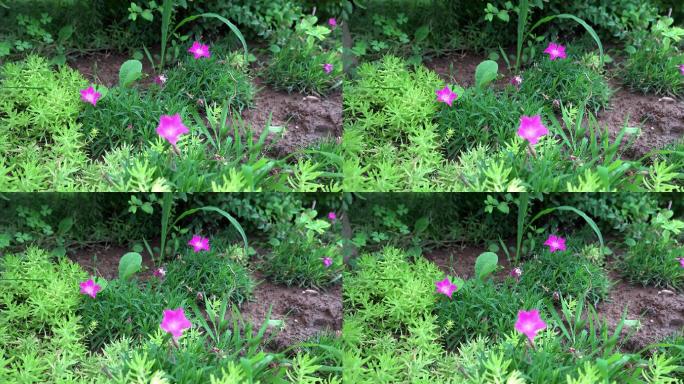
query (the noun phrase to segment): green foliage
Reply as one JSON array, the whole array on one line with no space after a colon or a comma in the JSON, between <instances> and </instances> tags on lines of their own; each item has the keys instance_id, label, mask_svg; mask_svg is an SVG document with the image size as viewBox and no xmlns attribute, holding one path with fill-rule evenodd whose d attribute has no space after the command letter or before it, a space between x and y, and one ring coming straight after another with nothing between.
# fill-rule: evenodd
<instances>
[{"instance_id":1,"label":"green foliage","mask_svg":"<svg viewBox=\"0 0 684 384\"><path fill-rule=\"evenodd\" d=\"M83 139L75 120L83 104L79 98L79 89L86 88L86 82L78 72L67 67L62 67L57 71L52 71L46 60L40 57L31 55L21 62L4 64L0 69L0 124L3 128L0 134L0 189L7 191L12 190L73 190L81 185L81 170L88 162L82 143Z\"/></svg>"},{"instance_id":2,"label":"green foliage","mask_svg":"<svg viewBox=\"0 0 684 384\"><path fill-rule=\"evenodd\" d=\"M98 294L96 299L85 298L79 310L85 324L90 324L94 329L87 337L88 346L93 350L98 350L106 344L126 336L135 344L144 342L150 334L154 334L159 327L164 309L176 308L184 304L188 298L180 292L169 290L162 290L159 285L152 282L139 283L135 280L122 280L116 279L109 282Z\"/></svg>"},{"instance_id":3,"label":"green foliage","mask_svg":"<svg viewBox=\"0 0 684 384\"><path fill-rule=\"evenodd\" d=\"M119 280L127 280L131 278L134 274L140 271L142 262L142 257L139 253L133 252L129 252L122 256L119 262Z\"/></svg>"},{"instance_id":4,"label":"green foliage","mask_svg":"<svg viewBox=\"0 0 684 384\"><path fill-rule=\"evenodd\" d=\"M212 244L212 249L208 252L204 251L196 253L189 249L179 258L173 260L166 265L167 274L162 283L162 288L169 291L176 290L181 294L186 295L189 302L200 296L209 300L225 300L238 305L250 297L255 284L252 280L247 269L242 265L236 262L236 256L241 253L244 249L238 246L233 246L224 251L218 250L216 244Z\"/></svg>"},{"instance_id":5,"label":"green foliage","mask_svg":"<svg viewBox=\"0 0 684 384\"><path fill-rule=\"evenodd\" d=\"M142 63L137 60L128 60L121 65L119 72L119 86L122 88L127 87L131 85L142 76Z\"/></svg>"},{"instance_id":6,"label":"green foliage","mask_svg":"<svg viewBox=\"0 0 684 384\"><path fill-rule=\"evenodd\" d=\"M313 210L307 210L299 214L292 223L282 223L277 235L270 238L271 254L265 256L260 268L268 278L277 283L283 283L289 286L295 285L301 287L325 287L335 282L339 277L340 268L342 264L336 236L331 232L332 237L326 240L326 232L331 228L331 224L324 220L316 218L317 212ZM332 258L333 264L327 268L323 263L324 258Z\"/></svg>"},{"instance_id":7,"label":"green foliage","mask_svg":"<svg viewBox=\"0 0 684 384\"><path fill-rule=\"evenodd\" d=\"M78 283L86 279L86 273L77 265L64 258L59 258L53 263L47 252L30 246L26 251L20 254L5 254L0 260L0 316L3 320L0 324L0 381L9 384L32 382L54 383L59 382L74 382L82 380L84 375L80 362L87 357L87 350L83 341L89 330L84 328L75 312L83 296L78 293Z\"/></svg>"},{"instance_id":8,"label":"green foliage","mask_svg":"<svg viewBox=\"0 0 684 384\"><path fill-rule=\"evenodd\" d=\"M524 71L522 75L524 80L519 91L529 98L536 98L542 102L546 102L547 110L553 110L553 102L560 103L566 106L570 105L579 106L586 105L587 109L595 113L607 107L613 92L602 75L593 70L573 61L571 55L566 59L551 61L545 56L537 65Z\"/></svg>"},{"instance_id":9,"label":"green foliage","mask_svg":"<svg viewBox=\"0 0 684 384\"><path fill-rule=\"evenodd\" d=\"M606 299L611 285L610 281L605 270L593 263L583 255L568 251L559 251L552 253L545 248L538 256L526 262L522 266L523 273L519 283L524 290L538 293L550 302L556 294L567 300L578 300L583 298L589 303L595 306L601 301ZM568 239L568 248L571 249L573 239Z\"/></svg>"},{"instance_id":10,"label":"green foliage","mask_svg":"<svg viewBox=\"0 0 684 384\"><path fill-rule=\"evenodd\" d=\"M196 103L202 106L217 104L222 105L226 102L231 111L240 112L248 107L252 106L255 93L251 80L244 71L218 58L216 54L209 58L195 59L190 57L167 71L167 80L163 87L162 93L169 98L174 98L174 95L181 95L181 99L190 105Z\"/></svg>"},{"instance_id":11,"label":"green foliage","mask_svg":"<svg viewBox=\"0 0 684 384\"><path fill-rule=\"evenodd\" d=\"M678 240L684 226L684 222L673 218L673 212L668 210L662 210L656 213L647 221L634 223L629 232L629 237L625 239L625 244L628 248L619 263L619 271L628 281L645 285L679 290L684 288L684 270L679 263L678 258L684 257L684 248Z\"/></svg>"},{"instance_id":12,"label":"green foliage","mask_svg":"<svg viewBox=\"0 0 684 384\"><path fill-rule=\"evenodd\" d=\"M334 86L339 85L342 72L342 63L338 56L338 47L335 43L331 49L326 50L321 45L330 33L330 29L316 24L317 20L316 16L308 16L297 23L295 30L282 48L277 49L263 73L265 80L276 88L292 92L325 94L330 92ZM334 67L329 74L324 71L324 64L330 64Z\"/></svg>"}]
</instances>

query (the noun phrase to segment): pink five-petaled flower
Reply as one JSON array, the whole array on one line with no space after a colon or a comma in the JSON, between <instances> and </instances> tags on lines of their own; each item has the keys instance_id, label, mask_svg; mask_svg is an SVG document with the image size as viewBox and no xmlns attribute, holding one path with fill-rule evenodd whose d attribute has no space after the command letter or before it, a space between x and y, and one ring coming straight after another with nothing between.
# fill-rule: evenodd
<instances>
[{"instance_id":1,"label":"pink five-petaled flower","mask_svg":"<svg viewBox=\"0 0 684 384\"><path fill-rule=\"evenodd\" d=\"M437 101L439 102L443 102L451 106L453 102L458 96L456 93L452 92L450 88L446 85L443 89L435 91L435 92L437 96Z\"/></svg>"},{"instance_id":2,"label":"pink five-petaled flower","mask_svg":"<svg viewBox=\"0 0 684 384\"><path fill-rule=\"evenodd\" d=\"M189 240L188 245L192 246L195 253L197 253L201 251L202 250L209 251L210 249L209 239L198 235L194 235L190 241Z\"/></svg>"},{"instance_id":3,"label":"pink five-petaled flower","mask_svg":"<svg viewBox=\"0 0 684 384\"><path fill-rule=\"evenodd\" d=\"M514 86L518 88L520 87L523 81L523 80L522 76L518 75L517 75L512 78L511 79L510 83Z\"/></svg>"},{"instance_id":4,"label":"pink five-petaled flower","mask_svg":"<svg viewBox=\"0 0 684 384\"><path fill-rule=\"evenodd\" d=\"M168 309L163 310L163 317L162 321L160 325L161 329L169 333L173 336L174 341L176 341L181 337L184 330L191 327L191 323L186 317L183 309L184 308L180 307L174 310Z\"/></svg>"},{"instance_id":5,"label":"pink five-petaled flower","mask_svg":"<svg viewBox=\"0 0 684 384\"><path fill-rule=\"evenodd\" d=\"M681 267L684 268L684 257L680 258L678 258Z\"/></svg>"},{"instance_id":6,"label":"pink five-petaled flower","mask_svg":"<svg viewBox=\"0 0 684 384\"><path fill-rule=\"evenodd\" d=\"M520 267L516 267L511 270L510 275L511 276L517 280L515 281L519 281L522 274L522 270Z\"/></svg>"},{"instance_id":7,"label":"pink five-petaled flower","mask_svg":"<svg viewBox=\"0 0 684 384\"><path fill-rule=\"evenodd\" d=\"M333 28L337 27L337 22L335 18L329 18L328 21L329 26Z\"/></svg>"},{"instance_id":8,"label":"pink five-petaled flower","mask_svg":"<svg viewBox=\"0 0 684 384\"><path fill-rule=\"evenodd\" d=\"M161 267L154 270L153 273L154 276L160 279L162 279L164 278L166 274L166 270L163 268Z\"/></svg>"},{"instance_id":9,"label":"pink five-petaled flower","mask_svg":"<svg viewBox=\"0 0 684 384\"><path fill-rule=\"evenodd\" d=\"M322 260L323 263L326 268L330 267L333 263L333 262L332 258L328 257L324 257Z\"/></svg>"},{"instance_id":10,"label":"pink five-petaled flower","mask_svg":"<svg viewBox=\"0 0 684 384\"><path fill-rule=\"evenodd\" d=\"M566 48L562 45L551 42L548 47L543 52L549 54L549 58L552 62L553 61L560 58L561 59L565 59L567 56L565 50Z\"/></svg>"},{"instance_id":11,"label":"pink five-petaled flower","mask_svg":"<svg viewBox=\"0 0 684 384\"><path fill-rule=\"evenodd\" d=\"M521 116L520 120L520 124L517 133L520 136L531 144L533 145L538 143L540 137L545 135L549 132L547 128L542 123L540 114L535 116Z\"/></svg>"},{"instance_id":12,"label":"pink five-petaled flower","mask_svg":"<svg viewBox=\"0 0 684 384\"><path fill-rule=\"evenodd\" d=\"M96 298L97 293L101 290L101 286L97 284L92 280L94 279L90 279L88 280L80 283L80 293L91 296L92 298Z\"/></svg>"},{"instance_id":13,"label":"pink five-petaled flower","mask_svg":"<svg viewBox=\"0 0 684 384\"><path fill-rule=\"evenodd\" d=\"M445 295L451 298L454 291L457 290L457 286L450 281L448 277L447 276L444 280L435 282L436 287L436 291Z\"/></svg>"},{"instance_id":14,"label":"pink five-petaled flower","mask_svg":"<svg viewBox=\"0 0 684 384\"><path fill-rule=\"evenodd\" d=\"M327 63L323 65L323 68L326 74L328 74L332 72L334 67L333 66L332 64L328 63Z\"/></svg>"},{"instance_id":15,"label":"pink five-petaled flower","mask_svg":"<svg viewBox=\"0 0 684 384\"><path fill-rule=\"evenodd\" d=\"M534 309L529 311L519 311L517 320L515 324L515 329L520 332L526 335L532 344L537 333L541 330L546 328L546 323L540 318L538 309Z\"/></svg>"},{"instance_id":16,"label":"pink five-petaled flower","mask_svg":"<svg viewBox=\"0 0 684 384\"><path fill-rule=\"evenodd\" d=\"M180 135L184 134L189 133L189 129L184 125L181 119L180 114L176 114L172 116L167 115L163 115L160 117L160 121L156 131L162 138L166 139L169 143L175 147Z\"/></svg>"},{"instance_id":17,"label":"pink five-petaled flower","mask_svg":"<svg viewBox=\"0 0 684 384\"><path fill-rule=\"evenodd\" d=\"M565 251L566 249L565 239L561 237L553 235L550 235L548 239L545 241L544 245L550 246L549 247L549 251L552 253L558 251Z\"/></svg>"},{"instance_id":18,"label":"pink five-petaled flower","mask_svg":"<svg viewBox=\"0 0 684 384\"><path fill-rule=\"evenodd\" d=\"M201 43L197 41L195 41L192 46L188 50L188 52L192 53L195 59L199 59L203 57L210 58L211 54L209 50L209 46Z\"/></svg>"},{"instance_id":19,"label":"pink five-petaled flower","mask_svg":"<svg viewBox=\"0 0 684 384\"><path fill-rule=\"evenodd\" d=\"M328 217L329 220L334 222L337 218L336 213L334 212L329 212Z\"/></svg>"},{"instance_id":20,"label":"pink five-petaled flower","mask_svg":"<svg viewBox=\"0 0 684 384\"><path fill-rule=\"evenodd\" d=\"M154 78L154 82L159 85L161 86L162 85L167 81L167 77L165 75L161 74L162 75L159 75Z\"/></svg>"},{"instance_id":21,"label":"pink five-petaled flower","mask_svg":"<svg viewBox=\"0 0 684 384\"><path fill-rule=\"evenodd\" d=\"M80 90L81 98L84 102L86 102L90 103L94 106L96 106L98 100L99 100L102 95L98 92L91 86L89 88L82 90Z\"/></svg>"},{"instance_id":22,"label":"pink five-petaled flower","mask_svg":"<svg viewBox=\"0 0 684 384\"><path fill-rule=\"evenodd\" d=\"M684 74L684 64L683 64L679 66L680 71L683 76Z\"/></svg>"}]
</instances>

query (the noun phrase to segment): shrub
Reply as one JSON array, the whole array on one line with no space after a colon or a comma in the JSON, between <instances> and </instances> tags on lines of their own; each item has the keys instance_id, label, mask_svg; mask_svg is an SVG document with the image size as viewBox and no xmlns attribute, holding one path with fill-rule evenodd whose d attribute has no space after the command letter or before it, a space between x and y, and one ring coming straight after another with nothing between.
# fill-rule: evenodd
<instances>
[{"instance_id":1,"label":"shrub","mask_svg":"<svg viewBox=\"0 0 684 384\"><path fill-rule=\"evenodd\" d=\"M242 70L213 55L212 58L196 60L192 58L188 58L169 70L167 74L167 80L163 87L162 93L165 99L173 100L176 96L190 105L194 104L207 105L215 104L222 105L227 101L230 109L239 112L253 104L255 89L248 75Z\"/></svg>"},{"instance_id":2,"label":"shrub","mask_svg":"<svg viewBox=\"0 0 684 384\"><path fill-rule=\"evenodd\" d=\"M243 266L233 261L232 254L241 252L242 248L232 247L225 252L221 252L215 246L208 252L195 253L190 250L186 251L181 258L175 259L168 264L166 276L162 284L162 289L170 291L175 290L187 296L188 301L192 301L200 292L205 299L225 299L232 303L240 304L251 296L254 284L247 269Z\"/></svg>"},{"instance_id":3,"label":"shrub","mask_svg":"<svg viewBox=\"0 0 684 384\"><path fill-rule=\"evenodd\" d=\"M36 382L70 382L84 377L79 363L87 353L84 341L88 329L82 326L75 313L83 296L79 294L78 283L86 279L86 273L77 265L64 258L60 258L53 262L47 252L30 246L23 254L6 254L0 258L0 345L0 382L9 383Z\"/></svg>"},{"instance_id":4,"label":"shrub","mask_svg":"<svg viewBox=\"0 0 684 384\"><path fill-rule=\"evenodd\" d=\"M437 116L439 127L439 131L444 147L449 158L457 157L460 152L472 149L481 144L487 145L494 149L504 147L506 143L516 136L516 131L520 121L520 116L531 116L543 114L545 105L543 101L533 98L529 98L517 93L510 93L510 89L502 94L491 88L480 90L473 88L467 88L458 98L453 107L444 106Z\"/></svg>"},{"instance_id":5,"label":"shrub","mask_svg":"<svg viewBox=\"0 0 684 384\"><path fill-rule=\"evenodd\" d=\"M330 32L329 28L314 25L317 21L316 17L311 16L301 20L297 25L295 31L289 38L284 46L275 52L269 64L264 70L264 79L278 89L283 89L289 92L313 93L322 94L328 93L339 80L342 73L342 63L335 50L326 51L320 45ZM324 69L324 64L332 64L332 71L328 74Z\"/></svg>"},{"instance_id":6,"label":"shrub","mask_svg":"<svg viewBox=\"0 0 684 384\"><path fill-rule=\"evenodd\" d=\"M342 263L339 253L340 249L336 243L336 237L329 244L323 237L325 233L330 227L330 223L324 220L316 219L317 212L313 210L303 211L296 219L294 223L283 223L277 234L272 235L269 241L272 246L271 254L266 256L260 268L266 276L276 283L283 283L289 286L295 285L301 287L324 287L332 284L338 275L338 270ZM331 258L332 266L323 265L324 258Z\"/></svg>"},{"instance_id":7,"label":"shrub","mask_svg":"<svg viewBox=\"0 0 684 384\"><path fill-rule=\"evenodd\" d=\"M588 110L596 114L600 110L607 107L613 92L604 77L595 71L576 62L569 58L561 60L551 61L546 57L522 74L523 82L519 92L530 98L535 98L546 104L548 110L553 110L553 102L557 100L564 105L586 106Z\"/></svg>"},{"instance_id":8,"label":"shrub","mask_svg":"<svg viewBox=\"0 0 684 384\"><path fill-rule=\"evenodd\" d=\"M142 92L135 88L122 88L117 86L109 90L106 96L99 101L97 107L88 107L81 116L82 131L89 148L90 155L96 159L108 152L118 148L125 144L133 148L135 152L144 152L145 148L158 137L156 131L161 115L173 115L177 113L181 114L183 121L187 122L190 114L189 105L179 97L165 97L171 93L149 92Z\"/></svg>"},{"instance_id":9,"label":"shrub","mask_svg":"<svg viewBox=\"0 0 684 384\"><path fill-rule=\"evenodd\" d=\"M94 330L87 338L88 344L92 350L99 350L106 344L126 336L135 344L143 342L147 339L148 335L153 334L159 329L164 309L181 307L187 300L186 296L177 291L171 290L163 290L152 282L140 283L134 280L123 281L116 279L109 282L98 294L96 299L85 300L81 306L80 313L85 323L94 325Z\"/></svg>"}]
</instances>

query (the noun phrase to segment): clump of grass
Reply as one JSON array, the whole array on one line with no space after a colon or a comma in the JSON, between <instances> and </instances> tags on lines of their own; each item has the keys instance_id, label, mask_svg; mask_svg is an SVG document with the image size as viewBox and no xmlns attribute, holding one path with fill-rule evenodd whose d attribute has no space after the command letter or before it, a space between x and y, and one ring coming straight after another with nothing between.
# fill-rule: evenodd
<instances>
[{"instance_id":1,"label":"clump of grass","mask_svg":"<svg viewBox=\"0 0 684 384\"><path fill-rule=\"evenodd\" d=\"M624 84L631 90L649 94L666 95L677 97L684 95L684 79L678 67L684 62L684 54L677 54L672 49L668 50L658 46L650 46L635 51L634 53L630 54L620 72Z\"/></svg>"}]
</instances>

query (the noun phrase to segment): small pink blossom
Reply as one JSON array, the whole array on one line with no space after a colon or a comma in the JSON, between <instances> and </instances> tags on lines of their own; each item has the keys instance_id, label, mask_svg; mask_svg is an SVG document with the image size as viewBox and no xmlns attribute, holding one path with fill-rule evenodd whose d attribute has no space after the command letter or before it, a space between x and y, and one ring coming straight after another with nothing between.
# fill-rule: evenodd
<instances>
[{"instance_id":1,"label":"small pink blossom","mask_svg":"<svg viewBox=\"0 0 684 384\"><path fill-rule=\"evenodd\" d=\"M94 106L95 106L102 95L98 92L91 86L89 88L82 90L80 90L81 97L84 102L86 102L90 103Z\"/></svg>"},{"instance_id":2,"label":"small pink blossom","mask_svg":"<svg viewBox=\"0 0 684 384\"><path fill-rule=\"evenodd\" d=\"M211 250L210 249L209 239L198 235L194 235L190 241L189 240L188 245L192 246L195 253L197 253L203 250L207 251Z\"/></svg>"},{"instance_id":3,"label":"small pink blossom","mask_svg":"<svg viewBox=\"0 0 684 384\"><path fill-rule=\"evenodd\" d=\"M329 212L328 217L329 220L334 222L335 220L336 222L337 217L335 212Z\"/></svg>"},{"instance_id":4,"label":"small pink blossom","mask_svg":"<svg viewBox=\"0 0 684 384\"><path fill-rule=\"evenodd\" d=\"M683 76L684 74L684 64L683 64L679 66L680 71Z\"/></svg>"},{"instance_id":5,"label":"small pink blossom","mask_svg":"<svg viewBox=\"0 0 684 384\"><path fill-rule=\"evenodd\" d=\"M681 267L684 268L684 257L680 258L678 258Z\"/></svg>"},{"instance_id":6,"label":"small pink blossom","mask_svg":"<svg viewBox=\"0 0 684 384\"><path fill-rule=\"evenodd\" d=\"M453 101L459 96L456 93L452 92L450 88L446 85L443 89L435 91L435 92L437 96L437 101L439 102L443 102L450 106L452 106Z\"/></svg>"},{"instance_id":7,"label":"small pink blossom","mask_svg":"<svg viewBox=\"0 0 684 384\"><path fill-rule=\"evenodd\" d=\"M526 335L531 343L533 343L536 336L539 331L546 328L546 324L540 317L538 309L534 309L529 311L519 311L517 320L515 325L515 329L520 332Z\"/></svg>"},{"instance_id":8,"label":"small pink blossom","mask_svg":"<svg viewBox=\"0 0 684 384\"><path fill-rule=\"evenodd\" d=\"M567 56L565 50L566 48L562 45L551 42L548 47L543 52L549 54L549 58L551 61L555 61L557 59L565 59Z\"/></svg>"},{"instance_id":9,"label":"small pink blossom","mask_svg":"<svg viewBox=\"0 0 684 384\"><path fill-rule=\"evenodd\" d=\"M447 276L444 280L435 282L437 292L445 295L449 297L449 298L453 298L452 297L453 292L457 290L457 286L450 281L448 277Z\"/></svg>"},{"instance_id":10,"label":"small pink blossom","mask_svg":"<svg viewBox=\"0 0 684 384\"><path fill-rule=\"evenodd\" d=\"M521 268L519 267L515 267L517 268L513 268L510 273L510 276L516 279L516 281L519 281L521 276L523 272Z\"/></svg>"},{"instance_id":11,"label":"small pink blossom","mask_svg":"<svg viewBox=\"0 0 684 384\"><path fill-rule=\"evenodd\" d=\"M199 59L203 57L210 58L211 56L210 50L208 45L203 44L199 43L201 42L195 41L192 46L188 50L188 52L192 53L195 59Z\"/></svg>"},{"instance_id":12,"label":"small pink blossom","mask_svg":"<svg viewBox=\"0 0 684 384\"><path fill-rule=\"evenodd\" d=\"M520 124L517 133L519 136L526 140L531 144L534 145L538 143L540 137L545 135L549 133L548 129L542 123L540 114L535 116L521 116L520 120Z\"/></svg>"},{"instance_id":13,"label":"small pink blossom","mask_svg":"<svg viewBox=\"0 0 684 384\"><path fill-rule=\"evenodd\" d=\"M190 328L192 324L186 317L183 309L184 308L180 307L174 310L168 309L163 310L163 317L162 321L160 325L161 329L168 333L170 333L175 341L176 341L181 337L184 330Z\"/></svg>"},{"instance_id":14,"label":"small pink blossom","mask_svg":"<svg viewBox=\"0 0 684 384\"><path fill-rule=\"evenodd\" d=\"M552 253L558 251L565 251L566 249L565 239L561 237L553 235L550 235L548 239L545 241L544 245L550 246L549 247L549 251Z\"/></svg>"},{"instance_id":15,"label":"small pink blossom","mask_svg":"<svg viewBox=\"0 0 684 384\"><path fill-rule=\"evenodd\" d=\"M323 68L326 74L330 74L333 70L333 65L329 63L327 63L323 65Z\"/></svg>"},{"instance_id":16,"label":"small pink blossom","mask_svg":"<svg viewBox=\"0 0 684 384\"><path fill-rule=\"evenodd\" d=\"M335 18L330 18L329 20L328 18L328 23L330 27L334 28L337 27L337 22Z\"/></svg>"},{"instance_id":17,"label":"small pink blossom","mask_svg":"<svg viewBox=\"0 0 684 384\"><path fill-rule=\"evenodd\" d=\"M332 258L328 257L324 257L322 260L323 263L326 268L330 267L333 263L333 262Z\"/></svg>"},{"instance_id":18,"label":"small pink blossom","mask_svg":"<svg viewBox=\"0 0 684 384\"><path fill-rule=\"evenodd\" d=\"M180 114L176 114L172 116L166 115L162 115L158 126L156 129L157 134L168 141L172 145L175 147L180 135L184 134L189 133L189 129L184 125L181 119Z\"/></svg>"},{"instance_id":19,"label":"small pink blossom","mask_svg":"<svg viewBox=\"0 0 684 384\"><path fill-rule=\"evenodd\" d=\"M155 269L153 272L153 276L158 277L156 278L162 279L164 278L166 274L166 270L163 268L162 267Z\"/></svg>"},{"instance_id":20,"label":"small pink blossom","mask_svg":"<svg viewBox=\"0 0 684 384\"><path fill-rule=\"evenodd\" d=\"M155 77L154 80L155 83L161 86L164 85L167 80L167 77L163 74L162 74Z\"/></svg>"},{"instance_id":21,"label":"small pink blossom","mask_svg":"<svg viewBox=\"0 0 684 384\"><path fill-rule=\"evenodd\" d=\"M95 283L93 279L89 279L89 280L80 283L80 293L91 296L92 298L96 298L97 293L101 290L101 286Z\"/></svg>"},{"instance_id":22,"label":"small pink blossom","mask_svg":"<svg viewBox=\"0 0 684 384\"><path fill-rule=\"evenodd\" d=\"M519 75L512 77L510 83L517 88L519 88L521 85L523 81L523 80L522 76Z\"/></svg>"}]
</instances>

